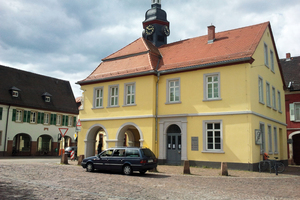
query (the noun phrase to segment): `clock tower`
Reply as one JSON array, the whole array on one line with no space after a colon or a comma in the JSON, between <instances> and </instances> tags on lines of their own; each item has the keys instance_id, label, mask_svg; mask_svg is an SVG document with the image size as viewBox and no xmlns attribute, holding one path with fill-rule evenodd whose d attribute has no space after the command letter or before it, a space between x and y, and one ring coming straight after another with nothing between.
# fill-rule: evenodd
<instances>
[{"instance_id":1,"label":"clock tower","mask_svg":"<svg viewBox=\"0 0 300 200\"><path fill-rule=\"evenodd\" d=\"M143 27L144 29L143 34L143 38L144 38L150 41L157 47L161 46L162 45L167 44L167 38L170 34L169 26L169 22L167 20L167 15L165 11L161 9L161 0L151 0L152 4L151 5L151 9L148 10L145 15L145 19L143 22Z\"/></svg>"}]
</instances>

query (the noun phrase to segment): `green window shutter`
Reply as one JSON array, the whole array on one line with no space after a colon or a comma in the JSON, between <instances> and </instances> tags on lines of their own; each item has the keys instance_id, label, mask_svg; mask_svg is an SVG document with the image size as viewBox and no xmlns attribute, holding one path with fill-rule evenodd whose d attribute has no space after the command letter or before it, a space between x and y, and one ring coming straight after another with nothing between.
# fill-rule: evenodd
<instances>
[{"instance_id":1,"label":"green window shutter","mask_svg":"<svg viewBox=\"0 0 300 200\"><path fill-rule=\"evenodd\" d=\"M76 127L76 117L74 115L73 120L73 126Z\"/></svg>"},{"instance_id":2,"label":"green window shutter","mask_svg":"<svg viewBox=\"0 0 300 200\"><path fill-rule=\"evenodd\" d=\"M68 116L66 116L65 121L65 126L68 126Z\"/></svg>"},{"instance_id":3,"label":"green window shutter","mask_svg":"<svg viewBox=\"0 0 300 200\"><path fill-rule=\"evenodd\" d=\"M41 124L44 124L44 113L41 113Z\"/></svg>"},{"instance_id":4,"label":"green window shutter","mask_svg":"<svg viewBox=\"0 0 300 200\"><path fill-rule=\"evenodd\" d=\"M27 114L27 122L30 123L30 119L31 111L28 111Z\"/></svg>"},{"instance_id":5,"label":"green window shutter","mask_svg":"<svg viewBox=\"0 0 300 200\"><path fill-rule=\"evenodd\" d=\"M50 125L53 125L53 114L51 114L50 117Z\"/></svg>"},{"instance_id":6,"label":"green window shutter","mask_svg":"<svg viewBox=\"0 0 300 200\"><path fill-rule=\"evenodd\" d=\"M24 110L23 113L23 122L27 122L27 112L29 111Z\"/></svg>"},{"instance_id":7,"label":"green window shutter","mask_svg":"<svg viewBox=\"0 0 300 200\"><path fill-rule=\"evenodd\" d=\"M0 107L0 120L2 120L2 117L3 109L4 108Z\"/></svg>"},{"instance_id":8,"label":"green window shutter","mask_svg":"<svg viewBox=\"0 0 300 200\"><path fill-rule=\"evenodd\" d=\"M56 125L56 120L57 116L58 115L54 114L54 125Z\"/></svg>"},{"instance_id":9,"label":"green window shutter","mask_svg":"<svg viewBox=\"0 0 300 200\"><path fill-rule=\"evenodd\" d=\"M13 109L12 121L16 121L16 109Z\"/></svg>"},{"instance_id":10,"label":"green window shutter","mask_svg":"<svg viewBox=\"0 0 300 200\"><path fill-rule=\"evenodd\" d=\"M65 115L63 115L62 120L62 126L66 125L65 124Z\"/></svg>"},{"instance_id":11,"label":"green window shutter","mask_svg":"<svg viewBox=\"0 0 300 200\"><path fill-rule=\"evenodd\" d=\"M37 123L40 124L41 122L40 117L41 119L41 113L39 111L38 114Z\"/></svg>"}]
</instances>

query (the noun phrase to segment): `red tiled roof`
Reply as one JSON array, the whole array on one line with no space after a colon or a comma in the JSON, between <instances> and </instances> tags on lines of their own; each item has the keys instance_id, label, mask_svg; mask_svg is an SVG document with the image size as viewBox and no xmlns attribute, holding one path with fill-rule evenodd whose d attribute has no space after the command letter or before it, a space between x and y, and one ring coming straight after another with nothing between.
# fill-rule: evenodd
<instances>
[{"instance_id":1,"label":"red tiled roof","mask_svg":"<svg viewBox=\"0 0 300 200\"><path fill-rule=\"evenodd\" d=\"M198 65L203 65L211 63L224 62L239 59L252 57L252 56L264 33L270 22L266 22L260 24L222 32L216 33L214 42L209 45L207 35L176 42L174 43L164 45L158 48L156 47L150 42L142 38L140 38L118 51L103 59L99 66L85 79L79 82L79 84L85 84L89 82L100 81L109 78L116 78L124 75L137 74L143 72L149 72L155 70L159 59L162 55L162 58L158 70L161 71L170 70Z\"/></svg>"}]
</instances>

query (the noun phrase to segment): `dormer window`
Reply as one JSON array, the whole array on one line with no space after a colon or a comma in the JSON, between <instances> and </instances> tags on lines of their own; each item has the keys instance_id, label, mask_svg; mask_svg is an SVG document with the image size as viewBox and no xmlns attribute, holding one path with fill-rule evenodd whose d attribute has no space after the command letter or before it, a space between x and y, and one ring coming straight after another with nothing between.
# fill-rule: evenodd
<instances>
[{"instance_id":1,"label":"dormer window","mask_svg":"<svg viewBox=\"0 0 300 200\"><path fill-rule=\"evenodd\" d=\"M48 96L45 97L45 102L50 102L51 98Z\"/></svg>"},{"instance_id":2,"label":"dormer window","mask_svg":"<svg viewBox=\"0 0 300 200\"><path fill-rule=\"evenodd\" d=\"M42 96L45 102L49 103L50 101L51 103L51 99L52 95L47 92L45 92Z\"/></svg>"},{"instance_id":3,"label":"dormer window","mask_svg":"<svg viewBox=\"0 0 300 200\"><path fill-rule=\"evenodd\" d=\"M20 94L19 94L21 90L18 88L14 86L11 88L10 87L10 92L12 97L17 98L18 98Z\"/></svg>"},{"instance_id":4,"label":"dormer window","mask_svg":"<svg viewBox=\"0 0 300 200\"><path fill-rule=\"evenodd\" d=\"M12 96L14 97L18 97L19 96L19 92L17 91L12 91Z\"/></svg>"}]
</instances>

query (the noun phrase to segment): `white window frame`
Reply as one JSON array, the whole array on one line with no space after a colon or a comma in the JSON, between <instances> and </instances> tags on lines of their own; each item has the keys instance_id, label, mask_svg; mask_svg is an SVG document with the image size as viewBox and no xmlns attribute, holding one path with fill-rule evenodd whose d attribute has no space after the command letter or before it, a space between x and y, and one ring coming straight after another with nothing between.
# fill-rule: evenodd
<instances>
[{"instance_id":1,"label":"white window frame","mask_svg":"<svg viewBox=\"0 0 300 200\"><path fill-rule=\"evenodd\" d=\"M15 121L18 122L22 122L23 120L23 110L16 109L16 116Z\"/></svg>"},{"instance_id":2,"label":"white window frame","mask_svg":"<svg viewBox=\"0 0 300 200\"><path fill-rule=\"evenodd\" d=\"M48 113L44 113L44 124L46 125L50 124L50 115L52 114Z\"/></svg>"},{"instance_id":3,"label":"white window frame","mask_svg":"<svg viewBox=\"0 0 300 200\"><path fill-rule=\"evenodd\" d=\"M73 126L73 116L68 116L68 126Z\"/></svg>"},{"instance_id":4,"label":"white window frame","mask_svg":"<svg viewBox=\"0 0 300 200\"><path fill-rule=\"evenodd\" d=\"M268 107L271 107L271 96L270 87L270 83L268 82L266 82L266 102Z\"/></svg>"},{"instance_id":5,"label":"white window frame","mask_svg":"<svg viewBox=\"0 0 300 200\"><path fill-rule=\"evenodd\" d=\"M130 82L132 83L125 83L124 86L124 103L123 101L124 106L132 106L136 105L136 91L135 93L136 87L136 83L134 82ZM128 103L128 97L130 101ZM129 91L129 87L131 88Z\"/></svg>"},{"instance_id":6,"label":"white window frame","mask_svg":"<svg viewBox=\"0 0 300 200\"><path fill-rule=\"evenodd\" d=\"M110 85L109 88L108 103L108 107L119 107L119 85ZM113 93L112 95L113 89L116 90L117 88L117 95L115 91L114 90L114 95ZM114 102L112 105L112 98Z\"/></svg>"},{"instance_id":7,"label":"white window frame","mask_svg":"<svg viewBox=\"0 0 300 200\"><path fill-rule=\"evenodd\" d=\"M103 93L104 95L103 85L102 87L98 87L94 88L94 95L93 102L94 100L93 104L93 108L103 108ZM97 96L97 95L99 91L99 96Z\"/></svg>"},{"instance_id":8,"label":"white window frame","mask_svg":"<svg viewBox=\"0 0 300 200\"><path fill-rule=\"evenodd\" d=\"M270 56L271 64L270 62L271 66L271 71L275 73L274 62L274 53L270 48Z\"/></svg>"},{"instance_id":9,"label":"white window frame","mask_svg":"<svg viewBox=\"0 0 300 200\"><path fill-rule=\"evenodd\" d=\"M50 102L51 100L52 99L48 96L45 96L45 102Z\"/></svg>"},{"instance_id":10,"label":"white window frame","mask_svg":"<svg viewBox=\"0 0 300 200\"><path fill-rule=\"evenodd\" d=\"M260 75L258 78L258 86L259 98L259 102L263 104L264 104L264 95L263 84L264 86L263 81L263 79Z\"/></svg>"},{"instance_id":11,"label":"white window frame","mask_svg":"<svg viewBox=\"0 0 300 200\"><path fill-rule=\"evenodd\" d=\"M180 78L174 78L172 79L167 79L166 86L167 90L166 97L166 104L182 103L181 102L181 91L180 87L181 83L180 82ZM172 96L171 93L174 93L174 97L172 100ZM174 83L174 85L172 86L169 84ZM178 99L176 99L176 97L178 94ZM178 83L178 85L175 84ZM176 91L177 89L177 93Z\"/></svg>"},{"instance_id":12,"label":"white window frame","mask_svg":"<svg viewBox=\"0 0 300 200\"><path fill-rule=\"evenodd\" d=\"M278 154L278 139L277 128L275 125L273 128L274 142L274 154Z\"/></svg>"},{"instance_id":13,"label":"white window frame","mask_svg":"<svg viewBox=\"0 0 300 200\"><path fill-rule=\"evenodd\" d=\"M218 71L217 73L213 73L205 74L203 76L203 92L204 90L203 99L204 97L203 101L210 101L217 100L221 100L221 93L220 78L220 74ZM212 97L208 97L208 87L211 83L212 85ZM214 81L214 79L212 82L208 82L208 78L210 78L211 77L217 77L218 79L218 81ZM218 88L217 96L215 96L214 89L214 84L217 84Z\"/></svg>"},{"instance_id":14,"label":"white window frame","mask_svg":"<svg viewBox=\"0 0 300 200\"><path fill-rule=\"evenodd\" d=\"M281 99L281 93L278 89L277 93L277 97L278 101L277 100L278 104L278 110L281 114L282 111L281 108L282 110Z\"/></svg>"},{"instance_id":15,"label":"white window frame","mask_svg":"<svg viewBox=\"0 0 300 200\"><path fill-rule=\"evenodd\" d=\"M276 99L276 90L274 86L272 86L272 105L274 110L277 110Z\"/></svg>"},{"instance_id":16,"label":"white window frame","mask_svg":"<svg viewBox=\"0 0 300 200\"><path fill-rule=\"evenodd\" d=\"M19 92L14 90L12 92L12 96L14 97L18 97L19 96Z\"/></svg>"},{"instance_id":17,"label":"white window frame","mask_svg":"<svg viewBox=\"0 0 300 200\"><path fill-rule=\"evenodd\" d=\"M273 139L272 141L272 127L269 123L267 127L268 131L268 152L269 154L273 154L273 150L272 143Z\"/></svg>"},{"instance_id":18,"label":"white window frame","mask_svg":"<svg viewBox=\"0 0 300 200\"><path fill-rule=\"evenodd\" d=\"M37 112L33 111L31 111L30 114L30 123L37 123Z\"/></svg>"},{"instance_id":19,"label":"white window frame","mask_svg":"<svg viewBox=\"0 0 300 200\"><path fill-rule=\"evenodd\" d=\"M260 122L259 124L260 126L259 127L261 128L259 128L261 132L262 138L262 144L260 145L261 147L261 153L260 151L261 154L265 153L266 144L265 143L265 123L264 122Z\"/></svg>"},{"instance_id":20,"label":"white window frame","mask_svg":"<svg viewBox=\"0 0 300 200\"><path fill-rule=\"evenodd\" d=\"M56 121L56 125L60 126L62 122L62 115L58 114L57 113Z\"/></svg>"},{"instance_id":21,"label":"white window frame","mask_svg":"<svg viewBox=\"0 0 300 200\"><path fill-rule=\"evenodd\" d=\"M222 120L206 120L204 121L203 122L203 151L201 152L216 153L224 153L223 148L223 125ZM209 149L208 146L208 132L209 130L213 132L213 149ZM216 139L215 134L216 131L219 131L220 133L220 149L216 149L215 146ZM220 129L207 129L207 124L220 124Z\"/></svg>"},{"instance_id":22,"label":"white window frame","mask_svg":"<svg viewBox=\"0 0 300 200\"><path fill-rule=\"evenodd\" d=\"M269 64L268 51L268 46L265 42L264 44L264 60L265 66L269 68Z\"/></svg>"}]
</instances>

